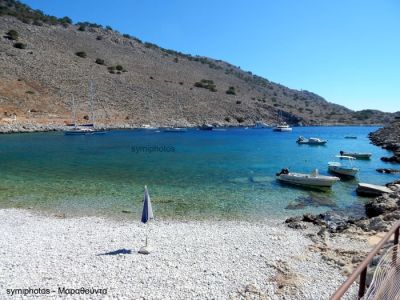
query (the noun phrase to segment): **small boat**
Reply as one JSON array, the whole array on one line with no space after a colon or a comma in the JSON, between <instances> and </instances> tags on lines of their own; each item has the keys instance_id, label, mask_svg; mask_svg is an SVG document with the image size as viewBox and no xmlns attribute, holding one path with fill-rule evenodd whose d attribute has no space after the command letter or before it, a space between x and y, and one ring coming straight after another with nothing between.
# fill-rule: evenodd
<instances>
[{"instance_id":1,"label":"small boat","mask_svg":"<svg viewBox=\"0 0 400 300\"><path fill-rule=\"evenodd\" d=\"M319 175L317 168L311 174L297 173L292 173L287 169L283 169L278 173L276 175L278 180L291 184L312 187L331 187L335 183L341 179L335 176L331 176Z\"/></svg>"},{"instance_id":2,"label":"small boat","mask_svg":"<svg viewBox=\"0 0 400 300\"><path fill-rule=\"evenodd\" d=\"M380 196L380 195L388 193L393 193L393 191L385 186L378 185L365 183L359 183L357 188L356 190L357 194L361 196L374 197Z\"/></svg>"},{"instance_id":3,"label":"small boat","mask_svg":"<svg viewBox=\"0 0 400 300\"><path fill-rule=\"evenodd\" d=\"M259 121L257 121L254 126L253 128L256 129L261 129L268 128L271 127L267 124L263 122Z\"/></svg>"},{"instance_id":4,"label":"small boat","mask_svg":"<svg viewBox=\"0 0 400 300\"><path fill-rule=\"evenodd\" d=\"M282 132L291 132L292 130L292 128L285 122L279 124L275 127L274 127L273 131Z\"/></svg>"},{"instance_id":5,"label":"small boat","mask_svg":"<svg viewBox=\"0 0 400 300\"><path fill-rule=\"evenodd\" d=\"M165 132L172 132L177 133L182 132L186 132L187 130L186 128L174 127L169 127L171 128L166 128L162 131Z\"/></svg>"},{"instance_id":6,"label":"small boat","mask_svg":"<svg viewBox=\"0 0 400 300\"><path fill-rule=\"evenodd\" d=\"M372 153L368 153L352 152L348 152L340 151L340 155L343 156L349 156L353 157L357 159L370 159L370 158L372 155Z\"/></svg>"},{"instance_id":7,"label":"small boat","mask_svg":"<svg viewBox=\"0 0 400 300\"><path fill-rule=\"evenodd\" d=\"M325 145L327 142L327 140L322 140L318 138L315 138L311 137L307 139L302 136L300 136L297 140L296 142L299 144L319 145Z\"/></svg>"},{"instance_id":8,"label":"small boat","mask_svg":"<svg viewBox=\"0 0 400 300\"><path fill-rule=\"evenodd\" d=\"M345 136L346 139L357 139L357 136Z\"/></svg>"},{"instance_id":9,"label":"small boat","mask_svg":"<svg viewBox=\"0 0 400 300\"><path fill-rule=\"evenodd\" d=\"M199 130L209 131L213 130L213 126L209 124L203 124L203 125L199 127Z\"/></svg>"},{"instance_id":10,"label":"small boat","mask_svg":"<svg viewBox=\"0 0 400 300\"><path fill-rule=\"evenodd\" d=\"M354 157L348 156L336 156L341 159L346 159L349 161L349 165L345 165L339 162L329 162L328 165L328 170L333 173L346 176L353 177L358 173L359 169L352 166L351 161L356 159Z\"/></svg>"},{"instance_id":11,"label":"small boat","mask_svg":"<svg viewBox=\"0 0 400 300\"><path fill-rule=\"evenodd\" d=\"M85 126L76 126L71 129L67 131L65 131L64 135L89 135L100 134L104 134L107 132L103 130L96 130L96 129Z\"/></svg>"},{"instance_id":12,"label":"small boat","mask_svg":"<svg viewBox=\"0 0 400 300\"><path fill-rule=\"evenodd\" d=\"M78 106L73 95L72 96L72 107L73 119L73 123L68 123L67 126L72 126L72 128L67 130L64 134L67 135L101 135L106 133L107 131L103 129L95 128L94 122L95 118L93 108L93 85L92 81L90 81L89 88L89 101L91 116L92 123L81 124L77 124L77 114Z\"/></svg>"},{"instance_id":13,"label":"small boat","mask_svg":"<svg viewBox=\"0 0 400 300\"><path fill-rule=\"evenodd\" d=\"M152 130L154 130L158 128L153 126L152 126L148 124L143 124L141 127L141 129Z\"/></svg>"}]
</instances>

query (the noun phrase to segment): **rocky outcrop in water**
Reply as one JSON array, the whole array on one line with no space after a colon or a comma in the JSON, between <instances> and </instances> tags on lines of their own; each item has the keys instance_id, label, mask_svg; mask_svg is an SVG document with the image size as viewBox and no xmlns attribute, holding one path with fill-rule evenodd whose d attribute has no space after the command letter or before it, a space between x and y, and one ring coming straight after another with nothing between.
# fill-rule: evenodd
<instances>
[{"instance_id":1,"label":"rocky outcrop in water","mask_svg":"<svg viewBox=\"0 0 400 300\"><path fill-rule=\"evenodd\" d=\"M397 117L393 122L380 129L372 133L371 132L369 136L373 144L380 146L385 149L393 151L393 156L389 157L382 157L381 160L387 162L400 163L400 119Z\"/></svg>"}]
</instances>

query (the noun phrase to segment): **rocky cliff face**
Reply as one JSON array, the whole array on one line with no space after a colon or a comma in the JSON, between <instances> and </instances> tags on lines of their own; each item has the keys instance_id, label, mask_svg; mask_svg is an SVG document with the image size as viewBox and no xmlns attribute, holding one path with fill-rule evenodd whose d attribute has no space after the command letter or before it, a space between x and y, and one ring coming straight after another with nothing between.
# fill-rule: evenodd
<instances>
[{"instance_id":1,"label":"rocky cliff face","mask_svg":"<svg viewBox=\"0 0 400 300\"><path fill-rule=\"evenodd\" d=\"M51 19L47 23L33 19L29 8L13 17L4 7L0 12L0 124L5 125L33 127L41 125L58 126L71 121L71 94L78 100L78 120L83 123L90 113L88 98L88 85L91 80L94 85L94 110L97 123L115 127L138 126L142 124L191 126L206 122L228 125L251 124L258 120L275 123L279 117L293 124L357 124L380 123L391 120L392 115L370 110L354 112L344 107L330 103L312 92L293 90L242 70L228 63L208 58L188 55L160 47L94 24L73 25ZM12 15L22 9L11 0L0 0L0 5L8 5L13 8ZM16 40L9 36L10 29L18 33Z\"/></svg>"}]
</instances>

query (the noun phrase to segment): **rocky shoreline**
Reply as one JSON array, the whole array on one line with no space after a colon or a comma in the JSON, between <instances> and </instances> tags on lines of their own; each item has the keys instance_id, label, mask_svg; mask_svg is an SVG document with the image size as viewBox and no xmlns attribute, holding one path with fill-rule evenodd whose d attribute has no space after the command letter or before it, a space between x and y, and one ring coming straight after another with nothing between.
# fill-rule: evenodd
<instances>
[{"instance_id":1,"label":"rocky shoreline","mask_svg":"<svg viewBox=\"0 0 400 300\"><path fill-rule=\"evenodd\" d=\"M385 185L393 192L384 194L369 201L365 204L365 217L357 217L349 216L346 212L332 211L317 215L307 214L300 216L288 218L285 222L289 228L305 230L310 226L318 225L320 229L314 240L316 248L323 252L322 256L338 265L345 273L349 274L366 255L359 253L347 253L345 250L334 253L337 255L331 255L325 256L324 253L329 253L329 245L330 241L339 237L358 238L366 240L374 240L375 242L370 243L372 247L396 222L400 220L400 179ZM372 143L394 152L393 156L389 158L382 158L382 160L396 163L400 162L400 121L396 120L387 126L369 135ZM371 281L375 267L380 259L378 255L373 261L368 272L367 283ZM386 173L386 170L397 170L389 168L387 169L376 170L382 173ZM392 244L388 243L385 248Z\"/></svg>"},{"instance_id":2,"label":"rocky shoreline","mask_svg":"<svg viewBox=\"0 0 400 300\"><path fill-rule=\"evenodd\" d=\"M41 123L27 122L25 123L6 123L0 124L0 134L15 133L26 133L41 132L62 131L66 131L70 128L64 124L54 123ZM145 128L144 124L128 123L114 123L112 124L100 124L96 125L96 128L101 129L119 130L120 129L138 129ZM204 123L199 123L177 122L175 123L151 123L150 126L157 128L178 127L191 128L196 128L200 127L204 125ZM238 127L251 127L255 125L254 123L244 122L240 124L233 125L229 123L225 122L209 122L215 127L222 127L226 128L231 127L233 128ZM309 125L312 126L363 126L358 124L320 124L318 125ZM379 126L380 124L371 125L369 124L365 126Z\"/></svg>"},{"instance_id":3,"label":"rocky shoreline","mask_svg":"<svg viewBox=\"0 0 400 300\"><path fill-rule=\"evenodd\" d=\"M400 119L396 119L395 121L384 127L380 129L375 132L370 133L369 137L373 144L381 147L385 149L393 151L393 157L383 157L381 158L383 161L395 163L400 163Z\"/></svg>"}]
</instances>

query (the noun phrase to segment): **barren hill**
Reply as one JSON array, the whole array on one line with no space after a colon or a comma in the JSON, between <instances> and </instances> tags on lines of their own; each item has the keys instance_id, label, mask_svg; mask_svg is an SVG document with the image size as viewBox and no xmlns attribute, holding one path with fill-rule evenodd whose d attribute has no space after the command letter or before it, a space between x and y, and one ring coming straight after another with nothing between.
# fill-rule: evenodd
<instances>
[{"instance_id":1,"label":"barren hill","mask_svg":"<svg viewBox=\"0 0 400 300\"><path fill-rule=\"evenodd\" d=\"M354 124L383 123L391 120L394 115L370 110L356 112L330 102L311 92L294 90L259 77L223 61L197 56L193 56L162 48L150 43L144 43L138 39L96 24L82 23L73 25L69 18L59 19L45 15L13 0L0 0L0 124L51 124L60 125L71 121L71 95L75 96L79 105L78 116L81 122L90 115L88 96L88 84L91 80L94 85L94 113L97 123L115 127L138 126L142 124L167 125L199 125L206 122L228 125L251 124L260 119L269 123L277 121L279 115L291 124Z\"/></svg>"}]
</instances>

